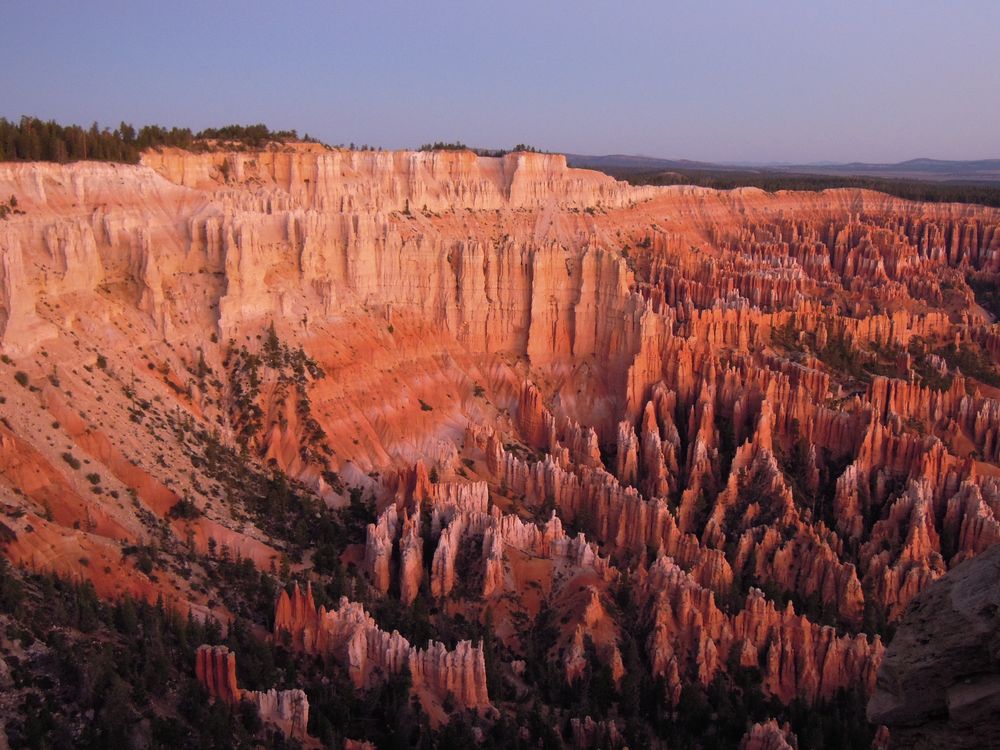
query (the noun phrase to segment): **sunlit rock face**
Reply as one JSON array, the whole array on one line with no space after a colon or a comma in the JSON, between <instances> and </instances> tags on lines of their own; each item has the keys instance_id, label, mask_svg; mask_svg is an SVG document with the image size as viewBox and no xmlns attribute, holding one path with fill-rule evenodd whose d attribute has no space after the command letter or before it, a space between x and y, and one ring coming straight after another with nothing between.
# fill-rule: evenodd
<instances>
[{"instance_id":1,"label":"sunlit rock face","mask_svg":"<svg viewBox=\"0 0 1000 750\"><path fill-rule=\"evenodd\" d=\"M543 613L554 623L545 655L571 687L604 668L617 690L636 672L662 686L660 701L674 708L687 686L702 686L739 669L759 674L759 691L779 703L825 704L843 690L871 694L892 628L954 565L984 554L1000 539L1000 330L968 284L1000 280L1000 212L975 206L919 204L856 189L810 193L632 187L595 172L570 169L559 155L518 153L490 159L467 152L354 152L305 145L252 153L149 152L140 166L0 164L0 196L15 195L22 212L0 221L0 496L8 509L5 556L30 568L91 580L105 598L128 593L227 621L232 612L168 565L154 572L125 551L155 539L166 549L246 560L280 578L326 582L307 552L290 562L288 539L231 506L216 468L221 450L257 472L277 472L332 508L373 497L375 513L342 562L360 571L368 603L398 598L403 608L426 603L489 627L506 650L501 671L524 675L525 626ZM413 643L349 597L320 606L305 587L287 590L275 603L272 638L340 665L361 690L402 673L436 725L463 707L487 717L505 707L490 694L483 643L460 639ZM212 652L197 662L209 693L229 703L240 699L233 669ZM777 721L751 727L744 747L794 747L794 735ZM621 741L618 724L577 717L573 737ZM293 704L261 692L260 711L285 723Z\"/></svg>"}]
</instances>

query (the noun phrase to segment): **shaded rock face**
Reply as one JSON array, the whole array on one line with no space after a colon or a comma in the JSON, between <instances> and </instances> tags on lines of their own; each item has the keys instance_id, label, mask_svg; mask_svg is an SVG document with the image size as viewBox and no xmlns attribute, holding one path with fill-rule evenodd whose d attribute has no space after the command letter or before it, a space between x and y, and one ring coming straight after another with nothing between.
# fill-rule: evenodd
<instances>
[{"instance_id":1,"label":"shaded rock face","mask_svg":"<svg viewBox=\"0 0 1000 750\"><path fill-rule=\"evenodd\" d=\"M739 750L798 750L798 744L795 735L791 733L787 726L783 727L772 719L766 722L754 724L742 739L739 746Z\"/></svg>"},{"instance_id":2,"label":"shaded rock face","mask_svg":"<svg viewBox=\"0 0 1000 750\"><path fill-rule=\"evenodd\" d=\"M614 721L594 721L589 715L581 719L573 717L570 721L572 737L572 747L576 750L585 750L589 748L606 748L610 750L615 750L627 746Z\"/></svg>"},{"instance_id":3,"label":"shaded rock face","mask_svg":"<svg viewBox=\"0 0 1000 750\"><path fill-rule=\"evenodd\" d=\"M879 672L876 690L867 707L870 721L888 725L894 747L933 748L1000 748L1000 546L994 546L973 560L963 563L915 597L903 617Z\"/></svg>"}]
</instances>

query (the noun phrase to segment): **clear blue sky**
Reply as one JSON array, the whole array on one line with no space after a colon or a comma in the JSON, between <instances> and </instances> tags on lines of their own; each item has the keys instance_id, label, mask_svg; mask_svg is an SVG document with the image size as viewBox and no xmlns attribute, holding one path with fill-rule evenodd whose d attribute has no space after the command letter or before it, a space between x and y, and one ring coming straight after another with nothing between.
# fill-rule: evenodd
<instances>
[{"instance_id":1,"label":"clear blue sky","mask_svg":"<svg viewBox=\"0 0 1000 750\"><path fill-rule=\"evenodd\" d=\"M673 158L740 161L899 160L920 156L962 159L1000 157L1000 0L866 0L620 1L394 2L299 2L80 1L5 0L0 15L0 116L31 114L64 122L115 124L120 120L192 127L264 121L273 128L295 128L334 143L352 141L407 148L431 140L460 140L476 146L510 146L520 141L548 149L595 154L635 153Z\"/></svg>"}]
</instances>

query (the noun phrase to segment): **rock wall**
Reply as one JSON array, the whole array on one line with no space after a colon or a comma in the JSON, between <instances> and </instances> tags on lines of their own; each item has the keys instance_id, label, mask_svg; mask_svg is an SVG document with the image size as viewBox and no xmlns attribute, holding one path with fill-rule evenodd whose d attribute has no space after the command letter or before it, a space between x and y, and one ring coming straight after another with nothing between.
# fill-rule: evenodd
<instances>
[{"instance_id":1,"label":"rock wall","mask_svg":"<svg viewBox=\"0 0 1000 750\"><path fill-rule=\"evenodd\" d=\"M505 208L541 208L551 204L561 207L624 206L655 193L652 189L633 188L593 171L568 169L563 154L511 153L501 157L480 157L469 151L390 152L351 151L308 147L266 152L193 154L171 149L144 153L142 163L176 184L208 191L259 183L275 189L292 205L335 213L442 212L466 209L489 211Z\"/></svg>"}]
</instances>

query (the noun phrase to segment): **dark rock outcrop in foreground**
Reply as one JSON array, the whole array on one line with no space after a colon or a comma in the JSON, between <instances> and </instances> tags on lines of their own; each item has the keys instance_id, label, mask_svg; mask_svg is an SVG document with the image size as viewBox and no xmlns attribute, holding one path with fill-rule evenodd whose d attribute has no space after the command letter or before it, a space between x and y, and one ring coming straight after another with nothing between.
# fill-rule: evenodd
<instances>
[{"instance_id":1,"label":"dark rock outcrop in foreground","mask_svg":"<svg viewBox=\"0 0 1000 750\"><path fill-rule=\"evenodd\" d=\"M1000 546L993 546L981 555L961 565L917 596L902 620L879 671L876 692L867 707L870 721L889 726L894 747L921 748L1000 748Z\"/></svg>"}]
</instances>

